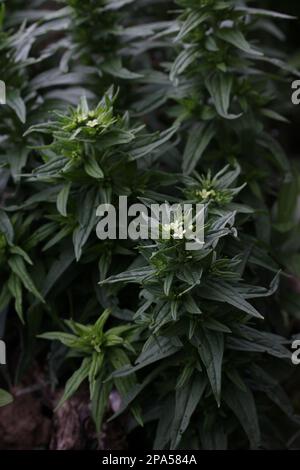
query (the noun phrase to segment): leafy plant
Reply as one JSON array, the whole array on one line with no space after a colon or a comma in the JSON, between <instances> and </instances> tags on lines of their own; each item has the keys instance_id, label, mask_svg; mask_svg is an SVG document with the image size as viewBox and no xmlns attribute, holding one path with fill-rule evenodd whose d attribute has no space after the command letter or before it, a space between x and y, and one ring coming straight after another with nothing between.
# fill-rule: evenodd
<instances>
[{"instance_id":1,"label":"leafy plant","mask_svg":"<svg viewBox=\"0 0 300 470\"><path fill-rule=\"evenodd\" d=\"M105 382L105 379L115 370L130 362L129 358L125 350L135 353L130 340L134 339L132 328L130 325L118 326L110 329L104 332L103 328L111 311L105 310L94 325L88 325L80 324L71 320L66 320L65 323L73 333L52 332L40 335L41 338L52 340L57 340L69 348L72 356L84 357L80 366L74 373L67 382L64 393L58 405L59 407L69 398L74 394L82 382L87 378L89 383L90 394L92 405L92 412L98 431L100 431L103 417L106 409L108 397L114 385L124 398L136 384L136 377L115 379L113 382ZM133 412L135 417L140 420L138 408L133 406Z\"/></svg>"},{"instance_id":2,"label":"leafy plant","mask_svg":"<svg viewBox=\"0 0 300 470\"><path fill-rule=\"evenodd\" d=\"M293 17L248 5L247 1L170 0L164 13L156 0L34 1L27 2L1 2L0 18L3 58L0 62L0 78L6 81L8 104L1 107L0 172L1 200L0 223L0 330L9 341L16 342L14 331L18 329L21 339L16 350L21 352L14 381L19 382L35 360L43 365L53 389L65 384L59 407L82 387L89 387L92 414L98 434L107 420L122 419L129 435L141 434L145 447L157 449L226 449L289 448L299 430L299 406L293 381L297 374L291 363L291 342L299 330L293 319L299 319L299 291L293 287L299 276L299 166L282 147L290 109L282 87L300 73L290 65L281 42L275 51L272 43L283 39L278 22L293 21ZM128 196L128 204L175 204L179 210L170 224L157 220L159 236L143 240L99 240L96 235L99 203L118 205L119 196ZM203 204L204 243L193 250L186 250L188 236L178 212L186 204ZM109 408L109 395L116 390L122 399L119 409L112 414ZM10 395L0 389L0 406L10 403Z\"/></svg>"}]
</instances>

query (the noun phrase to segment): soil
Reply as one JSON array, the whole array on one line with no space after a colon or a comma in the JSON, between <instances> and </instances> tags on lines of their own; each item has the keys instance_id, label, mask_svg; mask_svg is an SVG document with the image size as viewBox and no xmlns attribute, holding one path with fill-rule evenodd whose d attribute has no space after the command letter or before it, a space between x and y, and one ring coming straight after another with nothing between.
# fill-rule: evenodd
<instances>
[{"instance_id":1,"label":"soil","mask_svg":"<svg viewBox=\"0 0 300 470\"><path fill-rule=\"evenodd\" d=\"M90 407L88 390L83 388L55 412L55 407L63 391L52 392L46 382L43 372L36 370L23 381L21 385L10 390L14 397L13 403L0 409L0 450L20 450L43 449L60 450L107 449L121 450L126 449L127 445L122 420L104 425L101 433L98 437L90 415ZM117 393L113 392L110 398L108 406L108 416L118 409L120 403L120 399Z\"/></svg>"}]
</instances>

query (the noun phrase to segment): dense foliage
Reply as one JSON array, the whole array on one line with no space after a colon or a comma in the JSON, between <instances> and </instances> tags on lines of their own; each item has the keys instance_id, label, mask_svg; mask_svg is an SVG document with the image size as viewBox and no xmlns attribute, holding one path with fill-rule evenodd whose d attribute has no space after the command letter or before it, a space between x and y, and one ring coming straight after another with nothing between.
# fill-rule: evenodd
<instances>
[{"instance_id":1,"label":"dense foliage","mask_svg":"<svg viewBox=\"0 0 300 470\"><path fill-rule=\"evenodd\" d=\"M66 385L58 407L88 383L93 420L99 433L105 420L125 419L128 436L138 433L144 448L164 449L291 448L299 431L299 402L293 384L297 384L297 371L291 360L291 341L297 337L300 303L299 288L295 288L300 275L299 164L284 151L286 133L292 113L290 82L299 76L297 60L288 58L281 28L294 17L254 7L250 1L180 0L165 2L164 12L157 0L55 0L1 1L1 43L0 78L7 86L7 105L1 106L0 173L1 200L0 223L0 335L18 354L3 372L3 389L19 382L36 361L41 364L53 389ZM186 251L185 240L175 235L181 224L174 225L171 240L99 240L96 235L98 204L111 203L118 207L118 197L126 194L130 203L202 203L205 207L205 243L200 250ZM112 417L108 412L109 396L114 389L122 396L121 406ZM0 390L0 407L12 401L8 393Z\"/></svg>"}]
</instances>

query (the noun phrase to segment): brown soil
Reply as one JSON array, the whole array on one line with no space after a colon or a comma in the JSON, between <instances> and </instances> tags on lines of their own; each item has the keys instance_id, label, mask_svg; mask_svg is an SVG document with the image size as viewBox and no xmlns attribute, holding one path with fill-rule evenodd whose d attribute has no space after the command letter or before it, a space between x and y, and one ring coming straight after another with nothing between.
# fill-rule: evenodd
<instances>
[{"instance_id":1,"label":"brown soil","mask_svg":"<svg viewBox=\"0 0 300 470\"><path fill-rule=\"evenodd\" d=\"M99 449L110 449L121 450L126 448L125 433L119 422L104 425L100 436L97 436L94 425L91 419L88 392L84 387L76 395L69 400L58 410L54 411L56 405L62 393L62 388L54 394L46 383L43 372L35 370L21 385L10 390L14 397L13 403L0 409L0 450L20 450L41 449L64 450ZM110 414L115 411L118 404L118 398L114 392L111 397L108 406L108 413Z\"/></svg>"}]
</instances>

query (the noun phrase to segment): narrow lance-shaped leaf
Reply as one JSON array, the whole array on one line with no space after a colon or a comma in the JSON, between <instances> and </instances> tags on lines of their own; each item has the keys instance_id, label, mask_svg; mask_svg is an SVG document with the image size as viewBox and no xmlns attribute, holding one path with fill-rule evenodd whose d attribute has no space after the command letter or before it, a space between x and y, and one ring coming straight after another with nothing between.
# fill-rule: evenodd
<instances>
[{"instance_id":1,"label":"narrow lance-shaped leaf","mask_svg":"<svg viewBox=\"0 0 300 470\"><path fill-rule=\"evenodd\" d=\"M239 118L242 114L235 115L228 112L230 104L230 100L232 87L232 76L225 74L218 74L211 77L206 80L206 86L210 94L215 106L217 111L220 116L226 119L235 119Z\"/></svg>"},{"instance_id":2,"label":"narrow lance-shaped leaf","mask_svg":"<svg viewBox=\"0 0 300 470\"><path fill-rule=\"evenodd\" d=\"M249 439L252 449L257 449L260 444L260 432L256 408L253 395L249 388L247 388L247 391L243 391L239 388L233 385L229 385L223 392L224 401L237 417L241 425L244 429Z\"/></svg>"},{"instance_id":3,"label":"narrow lance-shaped leaf","mask_svg":"<svg viewBox=\"0 0 300 470\"><path fill-rule=\"evenodd\" d=\"M289 15L279 12L270 10L255 8L238 6L236 11L243 11L252 15L261 16L265 16L273 18L284 19L290 20L295 19L298 17Z\"/></svg>"},{"instance_id":4,"label":"narrow lance-shaped leaf","mask_svg":"<svg viewBox=\"0 0 300 470\"><path fill-rule=\"evenodd\" d=\"M160 134L159 138L150 143L134 149L130 152L131 158L134 160L144 157L153 152L162 145L170 140L177 131L178 129L178 125L173 125L171 128L164 131Z\"/></svg>"},{"instance_id":5,"label":"narrow lance-shaped leaf","mask_svg":"<svg viewBox=\"0 0 300 470\"><path fill-rule=\"evenodd\" d=\"M262 315L248 302L247 302L239 292L227 282L223 281L218 281L210 280L206 282L205 286L199 290L202 297L210 300L227 303L248 314L255 317L263 319Z\"/></svg>"},{"instance_id":6,"label":"narrow lance-shaped leaf","mask_svg":"<svg viewBox=\"0 0 300 470\"><path fill-rule=\"evenodd\" d=\"M176 389L176 399L174 419L171 428L171 449L176 449L180 443L181 439L189 424L192 416L195 411L197 406L201 399L206 386L206 379L198 373L195 373L194 377L183 387Z\"/></svg>"},{"instance_id":7,"label":"narrow lance-shaped leaf","mask_svg":"<svg viewBox=\"0 0 300 470\"><path fill-rule=\"evenodd\" d=\"M217 32L218 37L234 46L243 51L249 54L260 55L258 56L263 56L263 53L252 48L245 38L243 34L240 31L229 28L223 28L218 30L218 34Z\"/></svg>"},{"instance_id":8,"label":"narrow lance-shaped leaf","mask_svg":"<svg viewBox=\"0 0 300 470\"><path fill-rule=\"evenodd\" d=\"M211 16L210 15L209 13L198 14L200 13L198 11L194 12L194 11L189 14L188 18L184 21L181 27L179 32L174 41L177 42L181 40L191 31L198 27Z\"/></svg>"},{"instance_id":9,"label":"narrow lance-shaped leaf","mask_svg":"<svg viewBox=\"0 0 300 470\"><path fill-rule=\"evenodd\" d=\"M198 163L202 156L215 134L215 129L213 124L206 126L201 124L195 126L191 131L184 151L182 167L184 173L188 175L195 169Z\"/></svg>"},{"instance_id":10,"label":"narrow lance-shaped leaf","mask_svg":"<svg viewBox=\"0 0 300 470\"><path fill-rule=\"evenodd\" d=\"M67 204L70 191L71 185L70 183L66 183L63 188L59 193L57 199L57 209L59 213L65 217L67 216Z\"/></svg>"},{"instance_id":11,"label":"narrow lance-shaped leaf","mask_svg":"<svg viewBox=\"0 0 300 470\"><path fill-rule=\"evenodd\" d=\"M7 93L7 103L10 108L14 110L20 121L24 124L25 124L26 120L26 107L23 99L21 98L20 93L18 90L12 90Z\"/></svg>"},{"instance_id":12,"label":"narrow lance-shaped leaf","mask_svg":"<svg viewBox=\"0 0 300 470\"><path fill-rule=\"evenodd\" d=\"M221 392L222 370L222 366L224 350L224 336L222 332L220 332L203 329L197 333L198 346L200 355L203 362L206 368L207 373L212 389L214 395L217 402L218 406L220 406L221 400Z\"/></svg>"},{"instance_id":13,"label":"narrow lance-shaped leaf","mask_svg":"<svg viewBox=\"0 0 300 470\"><path fill-rule=\"evenodd\" d=\"M88 376L91 364L91 358L84 358L80 366L67 381L63 395L59 401L59 402L56 407L56 409L62 406L62 404L72 396L78 389L81 384Z\"/></svg>"},{"instance_id":14,"label":"narrow lance-shaped leaf","mask_svg":"<svg viewBox=\"0 0 300 470\"><path fill-rule=\"evenodd\" d=\"M114 378L114 382L116 386L118 391L120 392L121 396L125 398L136 386L137 382L135 375L131 374L130 376L126 377ZM115 348L109 353L109 358L113 366L116 370L120 369L127 364L131 364L127 355L123 350L119 348ZM139 406L133 403L130 408L132 413L136 420L140 425L143 425L143 422L141 414L141 410Z\"/></svg>"},{"instance_id":15,"label":"narrow lance-shaped leaf","mask_svg":"<svg viewBox=\"0 0 300 470\"><path fill-rule=\"evenodd\" d=\"M112 387L112 383L110 382L103 383L103 376L100 376L96 381L91 399L92 415L94 421L96 426L96 429L98 433L101 431L101 427L103 420L103 418L109 402L109 397Z\"/></svg>"},{"instance_id":16,"label":"narrow lance-shaped leaf","mask_svg":"<svg viewBox=\"0 0 300 470\"><path fill-rule=\"evenodd\" d=\"M133 367L130 366L126 367L126 366L119 371L114 372L111 377L121 377L129 375L140 369L141 369L153 363L177 353L181 349L182 345L179 339L175 338L158 337L153 345L148 349L144 352L142 352L136 361L136 365Z\"/></svg>"},{"instance_id":17,"label":"narrow lance-shaped leaf","mask_svg":"<svg viewBox=\"0 0 300 470\"><path fill-rule=\"evenodd\" d=\"M12 273L8 281L8 287L12 295L15 299L15 308L18 315L22 323L24 323L23 309L22 306L22 287L20 279L15 275L17 274Z\"/></svg>"},{"instance_id":18,"label":"narrow lance-shaped leaf","mask_svg":"<svg viewBox=\"0 0 300 470\"><path fill-rule=\"evenodd\" d=\"M8 263L10 267L12 270L21 281L26 289L32 293L39 300L44 303L45 302L39 291L38 291L28 273L24 262L22 257L17 255L14 255L9 258Z\"/></svg>"},{"instance_id":19,"label":"narrow lance-shaped leaf","mask_svg":"<svg viewBox=\"0 0 300 470\"><path fill-rule=\"evenodd\" d=\"M9 218L4 210L0 210L0 232L2 232L5 236L6 239L9 244L11 244L13 243L14 235L14 230Z\"/></svg>"}]
</instances>

